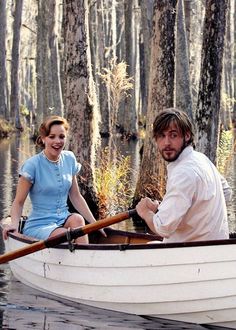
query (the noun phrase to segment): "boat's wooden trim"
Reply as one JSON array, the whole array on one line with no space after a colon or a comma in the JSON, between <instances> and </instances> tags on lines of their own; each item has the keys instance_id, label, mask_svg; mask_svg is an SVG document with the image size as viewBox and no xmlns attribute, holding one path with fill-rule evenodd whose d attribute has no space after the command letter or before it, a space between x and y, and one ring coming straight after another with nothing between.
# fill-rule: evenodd
<instances>
[{"instance_id":1,"label":"boat's wooden trim","mask_svg":"<svg viewBox=\"0 0 236 330\"><path fill-rule=\"evenodd\" d=\"M199 241L193 242L171 243L164 243L158 244L158 239L160 242L160 237L143 233L136 233L123 231L119 230L115 230L110 228L106 228L107 238L102 237L102 236L98 238L96 243L92 243L87 245L75 245L75 249L96 250L115 250L138 249L155 249L178 248L182 248L202 246L208 246L223 245L236 244L236 238L225 239L221 240ZM36 239L23 235L19 233L9 233L9 236L16 240L24 243L31 244L38 241ZM68 249L68 244L63 244L54 248L64 249Z\"/></svg>"}]
</instances>

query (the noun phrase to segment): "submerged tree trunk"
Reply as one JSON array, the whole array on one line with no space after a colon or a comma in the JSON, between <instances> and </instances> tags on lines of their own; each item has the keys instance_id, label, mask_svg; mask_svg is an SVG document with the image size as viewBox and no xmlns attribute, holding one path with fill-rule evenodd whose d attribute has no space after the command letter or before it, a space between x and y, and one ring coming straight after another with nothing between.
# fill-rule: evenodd
<instances>
[{"instance_id":1,"label":"submerged tree trunk","mask_svg":"<svg viewBox=\"0 0 236 330\"><path fill-rule=\"evenodd\" d=\"M212 162L216 163L216 152L219 140L219 126L221 94L222 68L226 19L226 13L228 1L208 0L206 2L206 10L204 26L203 41L202 54L201 75L196 115L197 131L197 144L198 150L206 154L210 158Z\"/></svg>"},{"instance_id":2,"label":"submerged tree trunk","mask_svg":"<svg viewBox=\"0 0 236 330\"><path fill-rule=\"evenodd\" d=\"M203 25L205 9L203 1L184 1L187 2L189 6L185 6L185 10L186 8L188 17L187 22L189 50L189 65L190 73L191 89L193 112L193 116L195 120L195 116L197 103L200 76L201 58L202 43Z\"/></svg>"},{"instance_id":3,"label":"submerged tree trunk","mask_svg":"<svg viewBox=\"0 0 236 330\"><path fill-rule=\"evenodd\" d=\"M137 136L138 130L138 114L140 110L141 106L139 101L140 99L140 50L139 46L140 26L139 21L140 11L137 0L125 0L125 39L127 71L129 77L132 77L134 82L132 90L130 92L130 97L125 100L125 112L120 120L121 124L124 128L125 134L133 136Z\"/></svg>"},{"instance_id":4,"label":"submerged tree trunk","mask_svg":"<svg viewBox=\"0 0 236 330\"><path fill-rule=\"evenodd\" d=\"M139 114L140 118L143 116L146 116L148 103L148 94L149 82L150 60L150 50L151 30L153 3L154 0L149 1L140 1L141 17L141 31L140 54L140 74L141 78L140 85L140 94L142 106L142 110Z\"/></svg>"},{"instance_id":5,"label":"submerged tree trunk","mask_svg":"<svg viewBox=\"0 0 236 330\"><path fill-rule=\"evenodd\" d=\"M179 0L177 8L178 8L177 15L177 27L176 50L176 99L175 104L176 102L176 107L184 111L188 114L191 119L193 119L192 104L191 89L190 85L189 62L188 50L187 37L185 25L185 17L184 13L183 0Z\"/></svg>"},{"instance_id":6,"label":"submerged tree trunk","mask_svg":"<svg viewBox=\"0 0 236 330\"><path fill-rule=\"evenodd\" d=\"M20 36L22 21L22 16L23 0L17 0L15 3L14 17L13 30L13 37L11 61L11 88L10 103L11 109L10 114L11 120L15 122L15 127L20 130L24 130L23 129L20 118L20 110L19 79L19 75L20 53Z\"/></svg>"},{"instance_id":7,"label":"submerged tree trunk","mask_svg":"<svg viewBox=\"0 0 236 330\"><path fill-rule=\"evenodd\" d=\"M60 76L60 70L58 48L58 30L56 21L58 17L57 9L58 5L58 0L49 0L51 1L38 0L38 13L37 24L38 28L37 35L37 125L39 125L44 117L54 114L63 115L63 104L61 87Z\"/></svg>"},{"instance_id":8,"label":"submerged tree trunk","mask_svg":"<svg viewBox=\"0 0 236 330\"><path fill-rule=\"evenodd\" d=\"M7 118L7 107L6 90L7 86L6 79L6 0L1 0L0 3L0 117L5 118Z\"/></svg>"},{"instance_id":9,"label":"submerged tree trunk","mask_svg":"<svg viewBox=\"0 0 236 330\"><path fill-rule=\"evenodd\" d=\"M154 198L160 199L163 192L162 189L165 183L165 168L164 163L157 151L155 143L152 137L152 125L157 114L164 108L173 106L174 98L174 74L175 70L174 66L175 46L175 37L176 1L170 0L162 1L156 0L154 4L153 21L152 42L151 40L150 79L146 130L146 134L144 144L142 160L139 172L139 176L136 188L134 203L142 197L147 196Z\"/></svg>"},{"instance_id":10,"label":"submerged tree trunk","mask_svg":"<svg viewBox=\"0 0 236 330\"><path fill-rule=\"evenodd\" d=\"M48 10L48 40L49 54L50 54L48 66L49 66L48 72L49 80L49 91L51 95L50 99L52 100L50 105L53 109L52 113L63 116L64 112L64 108L62 96L62 89L60 79L60 62L59 51L58 47L59 29L57 21L59 17L58 10L59 4L59 0L52 0L48 1Z\"/></svg>"},{"instance_id":11,"label":"submerged tree trunk","mask_svg":"<svg viewBox=\"0 0 236 330\"><path fill-rule=\"evenodd\" d=\"M82 193L90 206L92 211L96 216L98 210L97 199L94 182L94 175L95 147L98 140L98 131L99 115L97 107L97 103L94 83L92 77L90 54L90 50L88 44L88 5L87 0L80 0L73 2L66 0L65 5L64 22L65 38L65 107L68 115L68 119L71 127L69 142L69 147L75 154L78 160L83 165L79 180L80 186Z\"/></svg>"}]
</instances>

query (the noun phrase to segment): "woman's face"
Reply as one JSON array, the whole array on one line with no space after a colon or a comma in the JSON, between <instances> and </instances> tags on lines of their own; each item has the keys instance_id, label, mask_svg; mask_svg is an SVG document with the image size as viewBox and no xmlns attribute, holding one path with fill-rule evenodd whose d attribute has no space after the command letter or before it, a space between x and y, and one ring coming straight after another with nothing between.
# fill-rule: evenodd
<instances>
[{"instance_id":1,"label":"woman's face","mask_svg":"<svg viewBox=\"0 0 236 330\"><path fill-rule=\"evenodd\" d=\"M60 154L63 149L65 145L67 134L67 132L64 126L59 124L55 124L51 126L50 130L49 135L43 138L42 139L44 143L45 147L44 151L47 157L51 160L56 160L59 158Z\"/></svg>"}]
</instances>

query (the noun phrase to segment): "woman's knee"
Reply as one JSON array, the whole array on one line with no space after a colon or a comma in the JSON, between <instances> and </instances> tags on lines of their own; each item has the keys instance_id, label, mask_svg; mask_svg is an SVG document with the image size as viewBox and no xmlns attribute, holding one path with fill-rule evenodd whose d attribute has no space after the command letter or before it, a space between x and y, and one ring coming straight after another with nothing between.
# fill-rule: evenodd
<instances>
[{"instance_id":1,"label":"woman's knee","mask_svg":"<svg viewBox=\"0 0 236 330\"><path fill-rule=\"evenodd\" d=\"M84 218L81 215L77 214L72 214L67 220L65 224L65 227L77 227L84 226L85 224Z\"/></svg>"}]
</instances>

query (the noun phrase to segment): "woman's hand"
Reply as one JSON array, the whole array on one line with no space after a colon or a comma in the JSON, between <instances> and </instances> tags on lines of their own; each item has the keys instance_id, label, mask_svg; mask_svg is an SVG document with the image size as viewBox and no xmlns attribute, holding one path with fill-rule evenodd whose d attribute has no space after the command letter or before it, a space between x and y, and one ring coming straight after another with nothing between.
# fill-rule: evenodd
<instances>
[{"instance_id":1,"label":"woman's hand","mask_svg":"<svg viewBox=\"0 0 236 330\"><path fill-rule=\"evenodd\" d=\"M105 229L101 229L99 230L101 234L105 237L107 237L107 235L104 230Z\"/></svg>"},{"instance_id":2,"label":"woman's hand","mask_svg":"<svg viewBox=\"0 0 236 330\"><path fill-rule=\"evenodd\" d=\"M10 224L11 225L4 225L2 233L3 233L3 237L5 241L8 237L8 233L11 232L18 231L18 227L14 225Z\"/></svg>"}]
</instances>

